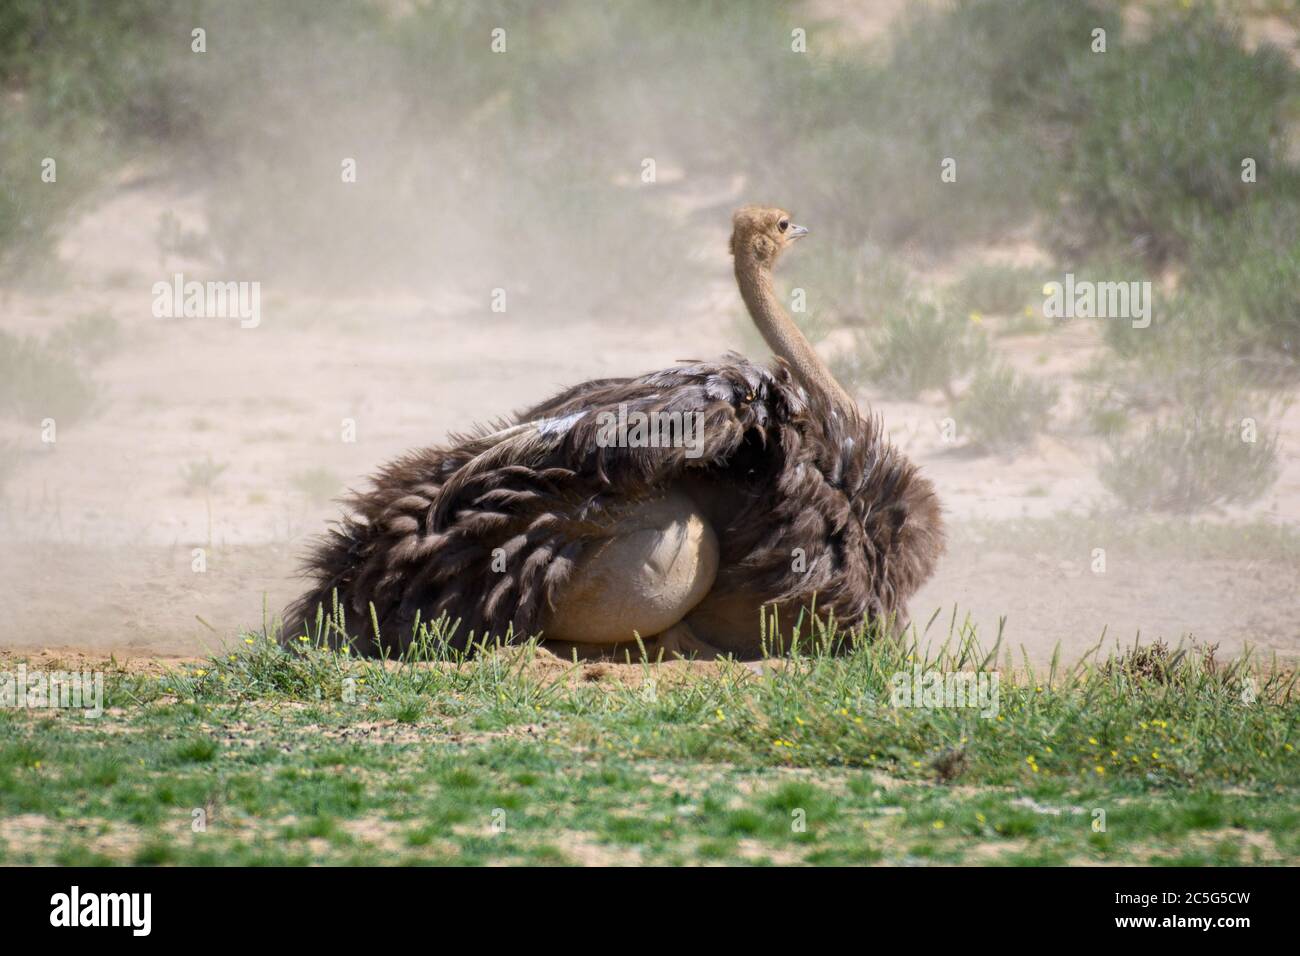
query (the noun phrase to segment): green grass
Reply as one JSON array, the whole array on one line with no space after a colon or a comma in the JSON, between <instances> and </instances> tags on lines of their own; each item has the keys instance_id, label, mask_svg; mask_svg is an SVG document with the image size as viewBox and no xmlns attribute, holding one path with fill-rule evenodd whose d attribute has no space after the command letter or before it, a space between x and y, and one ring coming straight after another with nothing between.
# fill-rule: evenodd
<instances>
[{"instance_id":1,"label":"green grass","mask_svg":"<svg viewBox=\"0 0 1300 956\"><path fill-rule=\"evenodd\" d=\"M108 674L104 717L92 721L70 712L0 710L0 860L6 863L268 864L523 863L1132 863L1252 864L1300 860L1295 675L1250 662L1229 665L1159 646L1067 669L1003 672L996 719L959 709L892 707L891 675L912 670L915 649L880 642L834 657L817 650L754 672L739 665L567 666L527 645L464 662L373 662L310 647L284 651L259 635L239 650L195 667L157 675ZM957 628L951 647L927 663L942 670L979 669L998 659Z\"/></svg>"}]
</instances>

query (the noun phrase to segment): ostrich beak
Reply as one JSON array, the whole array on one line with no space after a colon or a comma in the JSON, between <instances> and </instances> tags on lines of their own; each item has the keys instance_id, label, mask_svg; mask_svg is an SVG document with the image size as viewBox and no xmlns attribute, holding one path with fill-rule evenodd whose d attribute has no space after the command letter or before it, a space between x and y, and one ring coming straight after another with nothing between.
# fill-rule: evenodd
<instances>
[{"instance_id":1,"label":"ostrich beak","mask_svg":"<svg viewBox=\"0 0 1300 956\"><path fill-rule=\"evenodd\" d=\"M805 227L799 225L792 224L788 227L787 235L790 240L800 238L809 234L809 230Z\"/></svg>"}]
</instances>

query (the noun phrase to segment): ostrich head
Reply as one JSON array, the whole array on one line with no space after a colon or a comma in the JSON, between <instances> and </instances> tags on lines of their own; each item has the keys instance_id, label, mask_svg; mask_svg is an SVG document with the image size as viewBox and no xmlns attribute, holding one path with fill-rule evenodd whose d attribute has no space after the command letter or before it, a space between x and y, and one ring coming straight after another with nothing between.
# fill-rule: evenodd
<instances>
[{"instance_id":1,"label":"ostrich head","mask_svg":"<svg viewBox=\"0 0 1300 956\"><path fill-rule=\"evenodd\" d=\"M808 230L791 222L789 214L780 208L756 206L745 206L736 211L733 217L733 231L730 241L730 253L738 259L747 258L763 267L771 268L784 250L797 239L808 234Z\"/></svg>"},{"instance_id":2,"label":"ostrich head","mask_svg":"<svg viewBox=\"0 0 1300 956\"><path fill-rule=\"evenodd\" d=\"M858 416L856 405L786 311L774 288L772 270L779 256L795 241L808 233L806 228L793 224L787 212L777 207L745 206L734 212L730 247L734 260L734 270L738 288L755 326L774 355L789 364L804 385L821 392L850 419Z\"/></svg>"}]
</instances>

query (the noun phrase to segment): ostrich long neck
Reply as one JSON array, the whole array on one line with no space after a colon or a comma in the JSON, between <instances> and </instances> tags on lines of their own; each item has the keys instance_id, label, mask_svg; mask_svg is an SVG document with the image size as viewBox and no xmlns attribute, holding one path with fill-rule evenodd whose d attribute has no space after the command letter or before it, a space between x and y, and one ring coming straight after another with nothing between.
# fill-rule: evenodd
<instances>
[{"instance_id":1,"label":"ostrich long neck","mask_svg":"<svg viewBox=\"0 0 1300 956\"><path fill-rule=\"evenodd\" d=\"M806 388L821 390L847 417L856 417L858 413L856 404L843 388L784 309L774 291L770 268L746 256L737 256L735 260L735 274L743 298L753 321L773 353L787 361Z\"/></svg>"}]
</instances>

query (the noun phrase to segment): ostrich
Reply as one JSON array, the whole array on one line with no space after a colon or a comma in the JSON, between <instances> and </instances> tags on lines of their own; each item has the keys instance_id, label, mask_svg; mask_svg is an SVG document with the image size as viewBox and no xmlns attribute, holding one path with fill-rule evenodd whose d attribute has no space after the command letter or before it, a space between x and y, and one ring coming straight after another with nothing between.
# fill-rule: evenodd
<instances>
[{"instance_id":1,"label":"ostrich","mask_svg":"<svg viewBox=\"0 0 1300 956\"><path fill-rule=\"evenodd\" d=\"M567 653L620 655L639 639L653 655L760 657L760 615L773 612L785 623L808 611L854 625L864 620L906 621L906 602L931 573L944 545L940 506L930 482L885 439L879 418L862 414L783 309L773 287L772 270L783 252L807 232L780 209L748 206L735 212L730 246L737 283L750 315L776 357L767 367L732 354L713 362L690 361L634 378L597 379L575 386L497 426L451 437L448 447L415 450L381 468L371 489L344 499L350 511L318 541L304 566L316 583L285 615L285 639L304 635L323 619L331 642L349 640L361 654L402 653L420 628L444 615L459 622L450 641L461 650L482 639L535 636ZM637 419L694 423L696 441L637 441L609 426Z\"/></svg>"}]
</instances>

